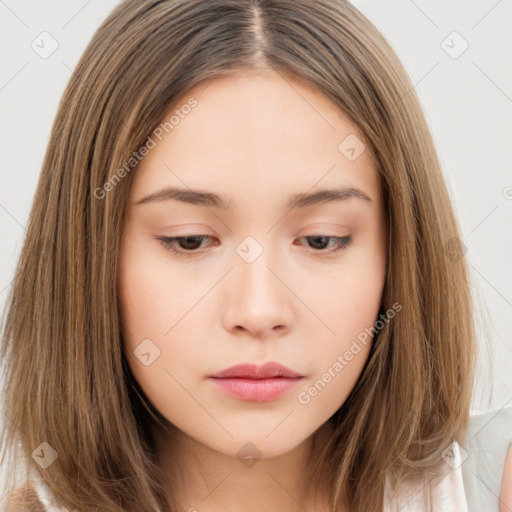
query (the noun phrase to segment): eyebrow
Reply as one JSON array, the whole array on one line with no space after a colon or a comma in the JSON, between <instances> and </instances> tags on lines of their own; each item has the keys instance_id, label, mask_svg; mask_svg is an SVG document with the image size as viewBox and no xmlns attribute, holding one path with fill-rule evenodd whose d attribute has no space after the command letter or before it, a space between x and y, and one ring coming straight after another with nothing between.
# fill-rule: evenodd
<instances>
[{"instance_id":1,"label":"eyebrow","mask_svg":"<svg viewBox=\"0 0 512 512\"><path fill-rule=\"evenodd\" d=\"M150 194L135 202L135 205L145 204L155 202L173 200L195 205L227 210L231 209L231 202L224 197L213 193L198 190L167 187ZM369 202L373 200L363 191L353 187L344 188L324 189L310 193L304 193L294 194L290 196L287 206L289 209L296 208L303 208L323 203L327 203L345 200L352 198L357 198Z\"/></svg>"}]
</instances>

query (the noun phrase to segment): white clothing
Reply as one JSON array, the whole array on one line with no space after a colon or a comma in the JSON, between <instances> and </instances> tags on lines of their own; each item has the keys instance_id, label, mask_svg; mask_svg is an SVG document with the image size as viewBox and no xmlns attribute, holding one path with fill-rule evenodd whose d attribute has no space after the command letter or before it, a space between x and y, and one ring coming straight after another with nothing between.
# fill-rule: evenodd
<instances>
[{"instance_id":1,"label":"white clothing","mask_svg":"<svg viewBox=\"0 0 512 512\"><path fill-rule=\"evenodd\" d=\"M504 468L508 449L512 449L512 403L507 406L499 410L471 416L470 426L464 444L453 443L450 449L443 452L447 473L433 489L433 512L499 512L499 498ZM390 502L387 495L382 512L424 512L427 499L424 486L418 486L403 492L399 498ZM50 497L50 493L44 482L36 477L33 482L42 503L48 512L63 512L62 508L56 506Z\"/></svg>"}]
</instances>

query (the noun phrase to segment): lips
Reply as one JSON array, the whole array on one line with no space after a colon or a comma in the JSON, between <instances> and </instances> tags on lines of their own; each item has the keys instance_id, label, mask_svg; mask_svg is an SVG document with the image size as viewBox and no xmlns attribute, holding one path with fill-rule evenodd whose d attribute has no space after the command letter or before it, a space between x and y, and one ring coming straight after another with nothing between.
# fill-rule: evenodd
<instances>
[{"instance_id":1,"label":"lips","mask_svg":"<svg viewBox=\"0 0 512 512\"><path fill-rule=\"evenodd\" d=\"M276 362L270 362L260 366L253 364L242 364L234 366L210 376L212 378L231 378L254 379L285 378L299 378L304 376Z\"/></svg>"},{"instance_id":2,"label":"lips","mask_svg":"<svg viewBox=\"0 0 512 512\"><path fill-rule=\"evenodd\" d=\"M220 390L227 395L244 401L263 402L275 399L294 388L305 376L275 362L271 362L260 366L252 364L247 364L237 365L210 376L209 381L213 384L215 388Z\"/></svg>"}]
</instances>

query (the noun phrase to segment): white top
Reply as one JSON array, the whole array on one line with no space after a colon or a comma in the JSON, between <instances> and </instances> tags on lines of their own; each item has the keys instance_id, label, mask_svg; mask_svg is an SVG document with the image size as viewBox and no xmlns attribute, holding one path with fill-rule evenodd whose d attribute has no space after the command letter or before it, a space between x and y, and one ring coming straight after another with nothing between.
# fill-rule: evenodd
<instances>
[{"instance_id":1,"label":"white top","mask_svg":"<svg viewBox=\"0 0 512 512\"><path fill-rule=\"evenodd\" d=\"M446 474L433 489L433 512L499 512L499 497L508 448L512 449L512 401L504 408L483 414L472 415L465 444L455 442L442 454L446 464ZM424 486L416 486L404 491L399 498L392 501L386 495L383 512L425 512L428 499ZM44 482L35 474L34 486L47 512L62 512L62 508L56 506L50 496L49 490Z\"/></svg>"},{"instance_id":2,"label":"white top","mask_svg":"<svg viewBox=\"0 0 512 512\"><path fill-rule=\"evenodd\" d=\"M433 512L500 512L499 501L504 469L508 450L512 448L512 405L510 401L504 408L482 414L472 415L465 442L460 444L454 442L451 447L443 452L443 457L446 463L444 476L433 490ZM421 485L408 490L395 502L386 501L383 512L424 512L427 501L426 491Z\"/></svg>"}]
</instances>

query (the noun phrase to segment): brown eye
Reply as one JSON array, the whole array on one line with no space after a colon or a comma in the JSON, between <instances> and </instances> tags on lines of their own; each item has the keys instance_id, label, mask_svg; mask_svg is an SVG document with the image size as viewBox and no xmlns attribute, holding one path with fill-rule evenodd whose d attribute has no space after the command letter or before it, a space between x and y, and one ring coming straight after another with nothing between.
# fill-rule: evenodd
<instances>
[{"instance_id":1,"label":"brown eye","mask_svg":"<svg viewBox=\"0 0 512 512\"><path fill-rule=\"evenodd\" d=\"M167 249L179 255L187 256L191 256L197 253L199 248L201 248L201 244L206 238L212 238L207 235L187 235L189 236L177 237L154 237Z\"/></svg>"},{"instance_id":2,"label":"brown eye","mask_svg":"<svg viewBox=\"0 0 512 512\"><path fill-rule=\"evenodd\" d=\"M316 249L315 253L316 252L320 252L331 253L339 251L344 249L351 245L352 241L352 236L338 237L327 236L321 235L315 235L311 236L301 237L307 240L312 248ZM327 246L335 247L330 249L326 249Z\"/></svg>"}]
</instances>

